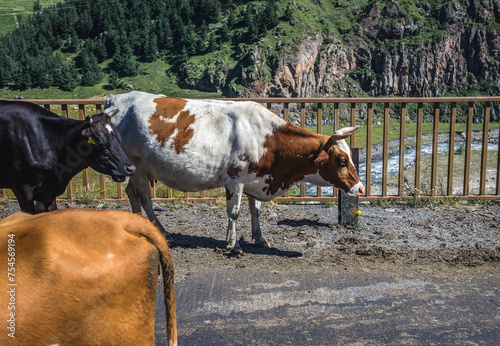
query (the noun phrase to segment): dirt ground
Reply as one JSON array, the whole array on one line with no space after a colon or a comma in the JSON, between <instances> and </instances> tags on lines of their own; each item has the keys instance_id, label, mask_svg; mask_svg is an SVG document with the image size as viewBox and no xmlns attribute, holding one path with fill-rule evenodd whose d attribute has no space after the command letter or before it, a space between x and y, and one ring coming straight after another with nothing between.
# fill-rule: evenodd
<instances>
[{"instance_id":1,"label":"dirt ground","mask_svg":"<svg viewBox=\"0 0 500 346\"><path fill-rule=\"evenodd\" d=\"M338 226L336 206L314 205L282 205L274 203L263 203L260 220L263 236L270 242L271 248L254 247L251 237L249 206L243 203L237 226L237 234L244 253L238 256L232 256L223 250L227 223L225 203L159 203L156 208L159 219L172 236L171 247L179 279L193 270L216 267L245 268L265 268L269 270L306 269L375 264L379 267L399 265L452 266L466 267L486 265L498 266L500 259L500 202L477 203L472 205L444 206L429 208L414 208L406 204L398 205L374 206L370 204L361 204L360 227ZM19 210L17 203L0 205L0 219ZM128 203L105 205L112 208L129 210ZM71 207L80 205L61 202L59 208ZM83 207L92 208L103 208L103 204L91 204Z\"/></svg>"},{"instance_id":2,"label":"dirt ground","mask_svg":"<svg viewBox=\"0 0 500 346\"><path fill-rule=\"evenodd\" d=\"M210 205L194 205L157 212L160 220L173 237L171 244L177 267L196 268L219 266L264 268L277 270L319 268L337 266L351 266L366 262L380 265L409 264L430 265L477 266L485 264L497 264L500 260L500 202L487 205L430 208L414 208L402 206L392 206L386 207L361 205L361 225L357 227L344 227L337 224L337 208L320 205L291 205L263 204L261 216L261 226L263 234L271 245L269 249L255 247L252 243L248 206L244 205L238 221L237 232L244 254L235 258L227 255L223 250L226 228L226 214L224 206Z\"/></svg>"}]
</instances>

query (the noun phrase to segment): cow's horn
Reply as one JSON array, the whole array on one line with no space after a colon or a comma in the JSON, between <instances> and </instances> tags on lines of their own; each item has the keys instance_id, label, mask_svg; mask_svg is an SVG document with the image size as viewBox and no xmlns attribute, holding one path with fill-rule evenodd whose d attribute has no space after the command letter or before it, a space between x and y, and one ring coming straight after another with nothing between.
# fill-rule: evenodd
<instances>
[{"instance_id":1,"label":"cow's horn","mask_svg":"<svg viewBox=\"0 0 500 346\"><path fill-rule=\"evenodd\" d=\"M344 127L346 128L342 128L336 131L336 133L338 132L342 134L349 135L353 132L357 130L360 127Z\"/></svg>"},{"instance_id":2,"label":"cow's horn","mask_svg":"<svg viewBox=\"0 0 500 346\"><path fill-rule=\"evenodd\" d=\"M115 110L112 110L108 112L105 113L110 117L112 117L118 113L118 109L113 109Z\"/></svg>"},{"instance_id":3,"label":"cow's horn","mask_svg":"<svg viewBox=\"0 0 500 346\"><path fill-rule=\"evenodd\" d=\"M359 128L360 127L344 127L346 128L342 128L336 131L335 132L331 137L332 140L335 141L341 140L346 138L350 136L353 132Z\"/></svg>"},{"instance_id":4,"label":"cow's horn","mask_svg":"<svg viewBox=\"0 0 500 346\"><path fill-rule=\"evenodd\" d=\"M88 124L92 124L93 120L91 116L86 116L85 120Z\"/></svg>"}]
</instances>

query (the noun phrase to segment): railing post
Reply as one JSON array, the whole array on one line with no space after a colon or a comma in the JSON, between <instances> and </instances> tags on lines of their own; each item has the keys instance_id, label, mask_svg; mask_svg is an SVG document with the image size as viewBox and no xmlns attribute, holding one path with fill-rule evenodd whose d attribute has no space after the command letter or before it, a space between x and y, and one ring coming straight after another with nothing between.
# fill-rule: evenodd
<instances>
[{"instance_id":1,"label":"railing post","mask_svg":"<svg viewBox=\"0 0 500 346\"><path fill-rule=\"evenodd\" d=\"M451 105L450 130L449 135L448 172L447 185L447 195L449 196L453 195L453 188L454 166L454 162L455 140L456 118L456 102L452 102Z\"/></svg>"},{"instance_id":2,"label":"railing post","mask_svg":"<svg viewBox=\"0 0 500 346\"><path fill-rule=\"evenodd\" d=\"M383 146L382 179L382 197L387 197L388 170L388 166L389 148L388 144L389 140L389 131L390 111L390 107L389 103L384 103L384 113Z\"/></svg>"},{"instance_id":3,"label":"railing post","mask_svg":"<svg viewBox=\"0 0 500 346\"><path fill-rule=\"evenodd\" d=\"M490 110L491 106L490 102L485 102L484 107L484 114L483 129L482 144L480 174L480 184L479 193L481 196L486 194L486 180L487 166L488 146L489 132Z\"/></svg>"},{"instance_id":4,"label":"railing post","mask_svg":"<svg viewBox=\"0 0 500 346\"><path fill-rule=\"evenodd\" d=\"M366 191L366 195L368 198L371 194L371 172L372 140L372 127L373 107L373 103L368 103L367 106L366 135L366 153L365 157L366 175L366 185L365 187Z\"/></svg>"},{"instance_id":5,"label":"railing post","mask_svg":"<svg viewBox=\"0 0 500 346\"><path fill-rule=\"evenodd\" d=\"M90 190L89 177L89 173L88 168L85 168L82 172L83 187L84 191L82 191L86 194L89 194ZM79 109L79 120L84 120L85 118L85 106L84 104L80 104L78 105Z\"/></svg>"},{"instance_id":6,"label":"railing post","mask_svg":"<svg viewBox=\"0 0 500 346\"><path fill-rule=\"evenodd\" d=\"M439 131L440 103L435 101L434 105L434 109L433 132L432 148L431 171L431 192L432 196L437 195L437 187L438 153Z\"/></svg>"},{"instance_id":7,"label":"railing post","mask_svg":"<svg viewBox=\"0 0 500 346\"><path fill-rule=\"evenodd\" d=\"M422 134L423 112L423 103L418 103L417 114L416 144L415 165L415 193L419 195L421 188L420 184L421 178L421 154Z\"/></svg>"},{"instance_id":8,"label":"railing post","mask_svg":"<svg viewBox=\"0 0 500 346\"><path fill-rule=\"evenodd\" d=\"M338 223L341 225L351 225L355 224L356 219L357 215L356 214L359 209L359 197L357 196L353 198L348 198L343 191L339 189L338 208ZM351 148L352 154L352 160L357 171L359 171L359 148Z\"/></svg>"},{"instance_id":9,"label":"railing post","mask_svg":"<svg viewBox=\"0 0 500 346\"><path fill-rule=\"evenodd\" d=\"M67 194L67 198L70 200L74 200L73 183L72 185L73 180L71 179L67 186L66 190ZM66 104L62 104L61 107L62 117L68 118L68 107Z\"/></svg>"},{"instance_id":10,"label":"railing post","mask_svg":"<svg viewBox=\"0 0 500 346\"><path fill-rule=\"evenodd\" d=\"M300 126L301 128L305 128L305 103L300 103L301 114L300 117ZM300 197L304 197L305 195L305 184L306 183L302 182L300 184Z\"/></svg>"},{"instance_id":11,"label":"railing post","mask_svg":"<svg viewBox=\"0 0 500 346\"><path fill-rule=\"evenodd\" d=\"M473 123L473 102L468 102L468 110L466 130L466 141L465 156L464 169L463 192L464 197L469 195L470 166L471 158L472 129Z\"/></svg>"}]
</instances>

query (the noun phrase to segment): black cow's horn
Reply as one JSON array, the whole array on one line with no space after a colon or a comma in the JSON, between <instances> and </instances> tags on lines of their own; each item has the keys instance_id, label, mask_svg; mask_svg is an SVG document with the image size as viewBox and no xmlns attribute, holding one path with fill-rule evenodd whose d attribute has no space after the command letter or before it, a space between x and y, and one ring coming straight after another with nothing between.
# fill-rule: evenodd
<instances>
[{"instance_id":1,"label":"black cow's horn","mask_svg":"<svg viewBox=\"0 0 500 346\"><path fill-rule=\"evenodd\" d=\"M93 120L91 116L86 116L85 120L88 124L92 124Z\"/></svg>"},{"instance_id":2,"label":"black cow's horn","mask_svg":"<svg viewBox=\"0 0 500 346\"><path fill-rule=\"evenodd\" d=\"M118 113L118 109L114 109L114 110L109 111L111 112L106 112L106 114L110 117L112 117Z\"/></svg>"}]
</instances>

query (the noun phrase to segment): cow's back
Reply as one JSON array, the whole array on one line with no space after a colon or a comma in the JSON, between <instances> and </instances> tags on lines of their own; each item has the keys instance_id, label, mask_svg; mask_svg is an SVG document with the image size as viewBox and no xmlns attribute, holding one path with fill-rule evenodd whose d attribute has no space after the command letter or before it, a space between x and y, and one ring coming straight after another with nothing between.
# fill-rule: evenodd
<instances>
[{"instance_id":1,"label":"cow's back","mask_svg":"<svg viewBox=\"0 0 500 346\"><path fill-rule=\"evenodd\" d=\"M264 145L266 138L286 123L261 105L253 102L210 100L179 99L139 92L133 92L115 96L106 103L106 110L118 109L119 113L113 118L122 138L122 144L127 154L136 165L144 167L150 179L160 180L175 188L194 191L218 187L229 169L236 166L239 171L248 171L248 167L259 160L266 152Z\"/></svg>"},{"instance_id":2,"label":"cow's back","mask_svg":"<svg viewBox=\"0 0 500 346\"><path fill-rule=\"evenodd\" d=\"M124 212L112 211L84 211L77 209L66 209L50 213L35 215L17 214L0 222L0 243L4 249L10 233L15 242L15 291L16 344L150 344L154 341L154 310L157 278L158 250L145 239L130 234L127 229L135 231L142 229L157 232L152 224L139 216ZM1 345L12 340L7 335L10 331L3 327L0 331ZM7 321L10 312L3 308L0 312L0 320ZM0 255L1 263L7 263L7 254L4 250ZM7 306L6 295L2 294L0 298L1 306Z\"/></svg>"},{"instance_id":3,"label":"cow's back","mask_svg":"<svg viewBox=\"0 0 500 346\"><path fill-rule=\"evenodd\" d=\"M7 187L6 182L15 182L19 177L19 173L28 166L33 173L38 169L45 169L54 158L51 151L53 138L44 131L44 126L40 119L58 120L58 116L51 112L43 108L30 103L0 100L0 160L4 166L0 171L0 186Z\"/></svg>"}]
</instances>

